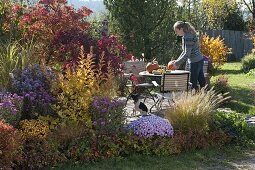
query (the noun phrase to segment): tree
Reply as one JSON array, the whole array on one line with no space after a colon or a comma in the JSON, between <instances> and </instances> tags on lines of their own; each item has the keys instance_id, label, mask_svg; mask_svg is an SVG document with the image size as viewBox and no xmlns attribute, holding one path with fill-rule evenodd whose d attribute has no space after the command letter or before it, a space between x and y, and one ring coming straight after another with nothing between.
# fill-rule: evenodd
<instances>
[{"instance_id":1,"label":"tree","mask_svg":"<svg viewBox=\"0 0 255 170\"><path fill-rule=\"evenodd\" d=\"M255 21L255 0L242 0L242 1L252 15L252 19L254 23Z\"/></svg>"},{"instance_id":2,"label":"tree","mask_svg":"<svg viewBox=\"0 0 255 170\"><path fill-rule=\"evenodd\" d=\"M208 21L209 28L214 29L222 29L226 18L229 14L230 13L235 10L237 5L235 0L202 0L202 5Z\"/></svg>"},{"instance_id":3,"label":"tree","mask_svg":"<svg viewBox=\"0 0 255 170\"><path fill-rule=\"evenodd\" d=\"M117 28L115 28L119 33L122 38L123 43L128 47L128 49L134 52L135 56L140 56L143 52L145 55L145 59L150 60L154 57L160 57L164 56L169 53L169 49L173 46L174 38L173 26L176 14L175 12L177 6L176 1L172 0L155 0L151 1L145 0L131 0L133 1L125 0L104 0L104 4L105 4L110 13L110 20L115 21ZM166 56L169 58L171 56Z\"/></svg>"},{"instance_id":4,"label":"tree","mask_svg":"<svg viewBox=\"0 0 255 170\"><path fill-rule=\"evenodd\" d=\"M225 19L224 26L223 24L223 29L228 30L245 31L247 31L247 26L243 18L243 16L241 12L237 9L237 10L230 13L229 14Z\"/></svg>"},{"instance_id":5,"label":"tree","mask_svg":"<svg viewBox=\"0 0 255 170\"><path fill-rule=\"evenodd\" d=\"M247 8L249 12L250 12L252 16L250 21L249 22L249 28L250 32L254 35L255 29L255 0L242 0L242 1Z\"/></svg>"},{"instance_id":6,"label":"tree","mask_svg":"<svg viewBox=\"0 0 255 170\"><path fill-rule=\"evenodd\" d=\"M208 23L207 20L205 13L202 7L201 2L203 0L178 0L179 7L178 8L178 18L181 18L178 20L189 21L197 30L206 28Z\"/></svg>"}]
</instances>

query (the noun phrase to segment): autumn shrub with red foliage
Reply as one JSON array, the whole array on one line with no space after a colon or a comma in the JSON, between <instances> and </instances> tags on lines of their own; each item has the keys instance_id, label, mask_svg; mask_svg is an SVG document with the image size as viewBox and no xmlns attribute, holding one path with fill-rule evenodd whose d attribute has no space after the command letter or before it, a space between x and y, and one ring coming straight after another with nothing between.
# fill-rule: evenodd
<instances>
[{"instance_id":1,"label":"autumn shrub with red foliage","mask_svg":"<svg viewBox=\"0 0 255 170\"><path fill-rule=\"evenodd\" d=\"M118 70L123 59L123 58L127 56L126 47L117 41L116 37L112 36L105 36L98 40L92 37L90 37L88 33L90 28L90 24L86 20L88 16L93 12L90 9L83 7L77 10L67 4L67 0L40 0L38 4L25 9L23 15L17 19L17 17L11 17L19 22L19 29L22 30L23 38L27 40L35 39L37 43L38 53L38 57L50 63L57 63L55 62L67 63L64 65L75 65L79 56L80 48L82 46L84 47L84 51L87 55L90 51L90 47L93 46L93 52L95 55L95 62L99 61L100 55L104 54L106 62L111 61L114 70ZM9 16L16 16L15 11Z\"/></svg>"},{"instance_id":2,"label":"autumn shrub with red foliage","mask_svg":"<svg viewBox=\"0 0 255 170\"><path fill-rule=\"evenodd\" d=\"M15 161L15 163L21 161L22 159L21 149L22 149L21 137L16 129L10 125L2 121L0 121L0 167L4 168L2 169L7 169L13 167Z\"/></svg>"},{"instance_id":3,"label":"autumn shrub with red foliage","mask_svg":"<svg viewBox=\"0 0 255 170\"><path fill-rule=\"evenodd\" d=\"M34 6L30 6L24 10L24 12L22 16L18 18L19 28L22 31L22 35L25 40L35 39L38 45L38 54L41 59L46 59L49 57L49 53L51 49L50 46L56 34L62 31L76 29L82 31L86 31L89 27L90 24L86 21L87 18L92 12L89 8L83 7L77 10L72 6L67 5L67 0L41 0ZM14 16L13 12L10 16ZM18 19L13 17L13 19Z\"/></svg>"},{"instance_id":4,"label":"autumn shrub with red foliage","mask_svg":"<svg viewBox=\"0 0 255 170\"><path fill-rule=\"evenodd\" d=\"M80 47L83 46L84 52L88 54L90 52L90 48L91 46L95 47L96 45L96 41L89 36L88 34L81 30L77 28L72 28L68 30L60 30L56 32L50 45L50 56L52 56L51 60L54 60L59 62L63 62L71 60L75 61L79 59L78 58L80 54ZM94 47L94 52L96 52L95 49Z\"/></svg>"},{"instance_id":5,"label":"autumn shrub with red foliage","mask_svg":"<svg viewBox=\"0 0 255 170\"><path fill-rule=\"evenodd\" d=\"M69 37L73 37L73 39L69 39L69 41L66 40L68 36L68 35L56 37L52 46L52 51L56 51L54 56L59 59L59 61L65 61L64 64L64 69L69 67L73 67L77 66L79 55L78 48L80 44L83 44L85 56L92 50L93 54L93 61L95 64L95 68L98 67L98 64L101 57L103 54L104 58L103 59L104 63L109 63L111 66L112 71L116 74L120 72L121 70L121 65L125 59L128 54L127 51L126 47L121 44L117 39L115 36L103 37L96 41L88 36L87 34L83 33L82 35L82 33L78 36L74 36L74 34ZM102 68L102 72L108 72L107 68L107 64ZM89 47L93 46L92 47L94 48L87 48ZM60 54L59 51L63 51ZM63 56L67 57L63 59ZM80 39L79 37L84 37ZM72 34L72 32L68 33ZM59 57L56 56L59 55Z\"/></svg>"}]
</instances>

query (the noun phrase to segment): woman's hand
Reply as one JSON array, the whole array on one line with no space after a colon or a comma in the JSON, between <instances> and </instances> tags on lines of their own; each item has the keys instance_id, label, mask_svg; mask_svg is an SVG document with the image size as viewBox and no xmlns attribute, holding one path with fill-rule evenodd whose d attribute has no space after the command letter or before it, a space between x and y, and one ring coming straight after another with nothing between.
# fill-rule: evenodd
<instances>
[{"instance_id":1,"label":"woman's hand","mask_svg":"<svg viewBox=\"0 0 255 170\"><path fill-rule=\"evenodd\" d=\"M168 64L168 69L171 70L176 70L178 68L175 63L175 60L171 60Z\"/></svg>"},{"instance_id":2,"label":"woman's hand","mask_svg":"<svg viewBox=\"0 0 255 170\"><path fill-rule=\"evenodd\" d=\"M174 70L178 69L178 67L175 63L176 60L173 60L173 64Z\"/></svg>"}]
</instances>

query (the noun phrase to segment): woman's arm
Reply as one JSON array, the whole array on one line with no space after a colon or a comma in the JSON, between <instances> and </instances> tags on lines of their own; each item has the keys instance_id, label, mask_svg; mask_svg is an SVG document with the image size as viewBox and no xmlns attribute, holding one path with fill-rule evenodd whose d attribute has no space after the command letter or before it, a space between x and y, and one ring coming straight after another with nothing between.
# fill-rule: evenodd
<instances>
[{"instance_id":1,"label":"woman's arm","mask_svg":"<svg viewBox=\"0 0 255 170\"><path fill-rule=\"evenodd\" d=\"M192 49L194 44L194 42L193 38L187 37L183 37L183 51L175 62L175 64L177 67L181 65L181 64L187 60L187 59L191 54Z\"/></svg>"}]
</instances>

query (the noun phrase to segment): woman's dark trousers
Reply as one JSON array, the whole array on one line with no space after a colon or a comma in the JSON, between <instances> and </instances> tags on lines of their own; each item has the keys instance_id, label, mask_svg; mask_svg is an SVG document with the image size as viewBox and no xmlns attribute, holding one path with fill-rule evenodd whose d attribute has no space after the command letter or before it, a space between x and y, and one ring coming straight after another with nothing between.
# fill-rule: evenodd
<instances>
[{"instance_id":1,"label":"woman's dark trousers","mask_svg":"<svg viewBox=\"0 0 255 170\"><path fill-rule=\"evenodd\" d=\"M201 88L205 86L206 82L204 75L203 68L204 60L202 60L194 63L190 63L190 68L191 76L190 81L192 84L192 89L196 89L197 90L199 89L198 84L199 82L200 88Z\"/></svg>"}]
</instances>

